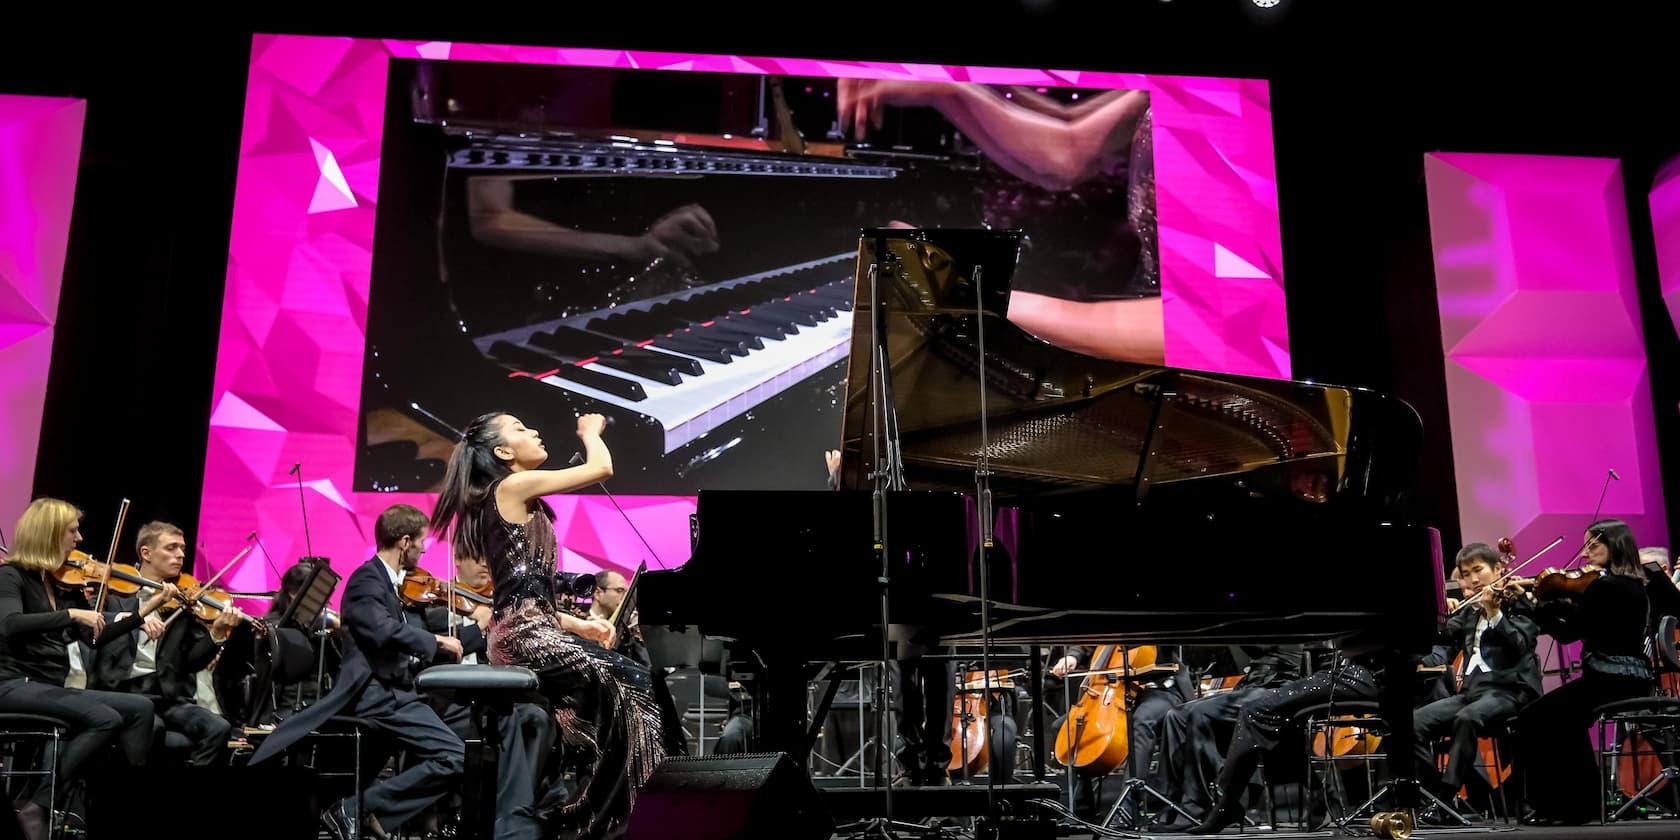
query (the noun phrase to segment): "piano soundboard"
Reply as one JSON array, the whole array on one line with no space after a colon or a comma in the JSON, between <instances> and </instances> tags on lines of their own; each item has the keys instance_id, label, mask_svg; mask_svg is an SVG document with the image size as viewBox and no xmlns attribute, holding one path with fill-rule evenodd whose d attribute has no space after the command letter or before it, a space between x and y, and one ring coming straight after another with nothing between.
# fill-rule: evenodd
<instances>
[{"instance_id":1,"label":"piano soundboard","mask_svg":"<svg viewBox=\"0 0 1680 840\"><path fill-rule=\"evenodd\" d=\"M511 370L510 376L526 376L574 397L585 398L585 408L612 416L629 414L633 423L657 425L663 432L663 455L695 440L847 356L851 331L855 252L850 251L475 338L479 350Z\"/></svg>"}]
</instances>

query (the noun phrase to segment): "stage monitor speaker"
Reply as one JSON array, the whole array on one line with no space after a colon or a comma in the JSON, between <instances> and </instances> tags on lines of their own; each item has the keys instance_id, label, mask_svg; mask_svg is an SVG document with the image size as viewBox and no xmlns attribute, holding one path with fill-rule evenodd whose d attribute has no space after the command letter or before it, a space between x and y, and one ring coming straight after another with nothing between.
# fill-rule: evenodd
<instances>
[{"instance_id":1,"label":"stage monitor speaker","mask_svg":"<svg viewBox=\"0 0 1680 840\"><path fill-rule=\"evenodd\" d=\"M671 758L661 765L637 795L625 840L825 840L832 835L835 824L808 777L784 752Z\"/></svg>"}]
</instances>

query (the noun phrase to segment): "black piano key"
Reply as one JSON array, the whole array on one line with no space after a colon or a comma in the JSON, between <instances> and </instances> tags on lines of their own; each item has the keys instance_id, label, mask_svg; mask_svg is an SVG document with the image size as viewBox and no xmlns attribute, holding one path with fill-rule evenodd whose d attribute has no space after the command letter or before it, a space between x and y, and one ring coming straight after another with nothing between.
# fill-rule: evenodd
<instances>
[{"instance_id":1,"label":"black piano key","mask_svg":"<svg viewBox=\"0 0 1680 840\"><path fill-rule=\"evenodd\" d=\"M686 354L721 364L728 364L732 362L731 354L723 347L713 343L694 338L691 334L680 332L671 336L657 338L652 346Z\"/></svg>"},{"instance_id":2,"label":"black piano key","mask_svg":"<svg viewBox=\"0 0 1680 840\"><path fill-rule=\"evenodd\" d=\"M489 352L498 359L512 366L523 369L527 373L542 372L566 364L564 360L546 351L523 344L516 344L502 339L493 343Z\"/></svg>"},{"instance_id":3,"label":"black piano key","mask_svg":"<svg viewBox=\"0 0 1680 840\"><path fill-rule=\"evenodd\" d=\"M552 375L633 401L643 401L648 397L640 383L608 374L589 367L581 367L574 365L563 365Z\"/></svg>"},{"instance_id":4,"label":"black piano key","mask_svg":"<svg viewBox=\"0 0 1680 840\"><path fill-rule=\"evenodd\" d=\"M753 308L752 314L761 314L771 318L784 319L793 324L810 327L815 327L821 320L815 314L790 305L784 301L778 301Z\"/></svg>"},{"instance_id":5,"label":"black piano key","mask_svg":"<svg viewBox=\"0 0 1680 840\"><path fill-rule=\"evenodd\" d=\"M552 332L539 332L532 335L529 340L530 344L562 355L572 361L576 361L609 353L622 347L623 343L568 327L560 327Z\"/></svg>"},{"instance_id":6,"label":"black piano key","mask_svg":"<svg viewBox=\"0 0 1680 840\"><path fill-rule=\"evenodd\" d=\"M657 360L652 360L628 353L602 356L596 364L625 372L657 382L674 386L682 384L681 377L674 365Z\"/></svg>"},{"instance_id":7,"label":"black piano key","mask_svg":"<svg viewBox=\"0 0 1680 840\"><path fill-rule=\"evenodd\" d=\"M672 338L681 338L706 345L716 347L733 356L745 357L750 349L744 341L707 328L681 330L672 334Z\"/></svg>"},{"instance_id":8,"label":"black piano key","mask_svg":"<svg viewBox=\"0 0 1680 840\"><path fill-rule=\"evenodd\" d=\"M753 335L763 339L767 339L779 341L785 339L789 333L787 329L771 324L752 319L748 316L742 316L737 313L729 315L726 319L719 319L713 322L715 327Z\"/></svg>"},{"instance_id":9,"label":"black piano key","mask_svg":"<svg viewBox=\"0 0 1680 840\"><path fill-rule=\"evenodd\" d=\"M710 325L698 325L692 330L696 335L716 335L725 337L740 344L747 351L764 349L763 335L741 328L727 325L727 322L709 322Z\"/></svg>"},{"instance_id":10,"label":"black piano key","mask_svg":"<svg viewBox=\"0 0 1680 840\"><path fill-rule=\"evenodd\" d=\"M703 375L704 371L703 367L695 360L660 352L653 349L641 347L625 348L623 356L634 359L644 360L650 363L668 365L677 372L697 376Z\"/></svg>"},{"instance_id":11,"label":"black piano key","mask_svg":"<svg viewBox=\"0 0 1680 840\"><path fill-rule=\"evenodd\" d=\"M799 327L787 318L763 312L759 309L755 308L746 313L734 312L729 317L729 322L747 324L760 328L778 331L783 336L799 333Z\"/></svg>"}]
</instances>

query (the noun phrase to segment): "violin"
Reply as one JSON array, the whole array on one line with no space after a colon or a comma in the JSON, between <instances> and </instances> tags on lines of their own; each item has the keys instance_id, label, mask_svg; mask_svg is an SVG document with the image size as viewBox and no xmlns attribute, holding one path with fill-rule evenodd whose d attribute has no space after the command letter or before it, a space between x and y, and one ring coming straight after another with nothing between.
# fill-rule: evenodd
<instances>
[{"instance_id":1,"label":"violin","mask_svg":"<svg viewBox=\"0 0 1680 840\"><path fill-rule=\"evenodd\" d=\"M184 605L173 599L164 608L187 606L196 619L206 623L213 623L232 605L231 597L226 590L213 584L202 584L184 571L177 577L175 584L182 592L186 602ZM249 614L242 614L242 620L251 624L260 635L268 629L265 623Z\"/></svg>"},{"instance_id":2,"label":"violin","mask_svg":"<svg viewBox=\"0 0 1680 840\"><path fill-rule=\"evenodd\" d=\"M109 590L125 596L136 595L142 588L161 589L164 584L141 577L137 568L126 564L107 564L80 550L72 550L64 562L49 574L62 589L80 590L89 585L105 585Z\"/></svg>"},{"instance_id":3,"label":"violin","mask_svg":"<svg viewBox=\"0 0 1680 840\"><path fill-rule=\"evenodd\" d=\"M1591 584L1607 573L1604 568L1590 565L1567 570L1549 569L1538 576L1534 588L1534 595L1537 600L1543 601L1581 596Z\"/></svg>"},{"instance_id":4,"label":"violin","mask_svg":"<svg viewBox=\"0 0 1680 840\"><path fill-rule=\"evenodd\" d=\"M464 616L470 616L481 606L493 606L493 581L488 580L475 588L457 580L449 581L443 580L422 569L416 569L405 576L399 591L399 599L410 606L421 608L442 603L454 612Z\"/></svg>"}]
</instances>

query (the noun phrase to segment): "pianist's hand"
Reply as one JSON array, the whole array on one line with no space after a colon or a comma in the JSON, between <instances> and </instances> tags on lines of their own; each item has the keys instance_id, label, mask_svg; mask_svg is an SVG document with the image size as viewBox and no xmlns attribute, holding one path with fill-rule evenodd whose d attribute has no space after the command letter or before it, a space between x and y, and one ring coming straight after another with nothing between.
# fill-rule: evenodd
<instances>
[{"instance_id":1,"label":"pianist's hand","mask_svg":"<svg viewBox=\"0 0 1680 840\"><path fill-rule=\"evenodd\" d=\"M715 222L705 209L697 205L685 205L667 213L654 222L637 241L637 260L651 261L656 258L673 258L685 263L689 258L719 250L718 232Z\"/></svg>"},{"instance_id":2,"label":"pianist's hand","mask_svg":"<svg viewBox=\"0 0 1680 840\"><path fill-rule=\"evenodd\" d=\"M463 652L462 644L458 638L440 635L436 636L438 649L441 651L448 651L453 661L458 661L462 658Z\"/></svg>"},{"instance_id":3,"label":"pianist's hand","mask_svg":"<svg viewBox=\"0 0 1680 840\"><path fill-rule=\"evenodd\" d=\"M842 131L854 132L854 137L866 138L870 126L878 129L882 127L885 108L891 106L913 106L932 105L949 83L872 79L839 79L837 86L837 115Z\"/></svg>"},{"instance_id":4,"label":"pianist's hand","mask_svg":"<svg viewBox=\"0 0 1680 840\"><path fill-rule=\"evenodd\" d=\"M841 454L839 450L826 450L824 454L828 474L832 477L838 472L841 466Z\"/></svg>"},{"instance_id":5,"label":"pianist's hand","mask_svg":"<svg viewBox=\"0 0 1680 840\"><path fill-rule=\"evenodd\" d=\"M592 618L579 624L575 632L579 636L595 641L608 648L612 648L616 640L616 633L612 624L604 619Z\"/></svg>"},{"instance_id":6,"label":"pianist's hand","mask_svg":"<svg viewBox=\"0 0 1680 840\"><path fill-rule=\"evenodd\" d=\"M604 430L606 423L605 418L599 414L586 414L579 417L577 421L577 433L580 438L592 436L600 436Z\"/></svg>"}]
</instances>

